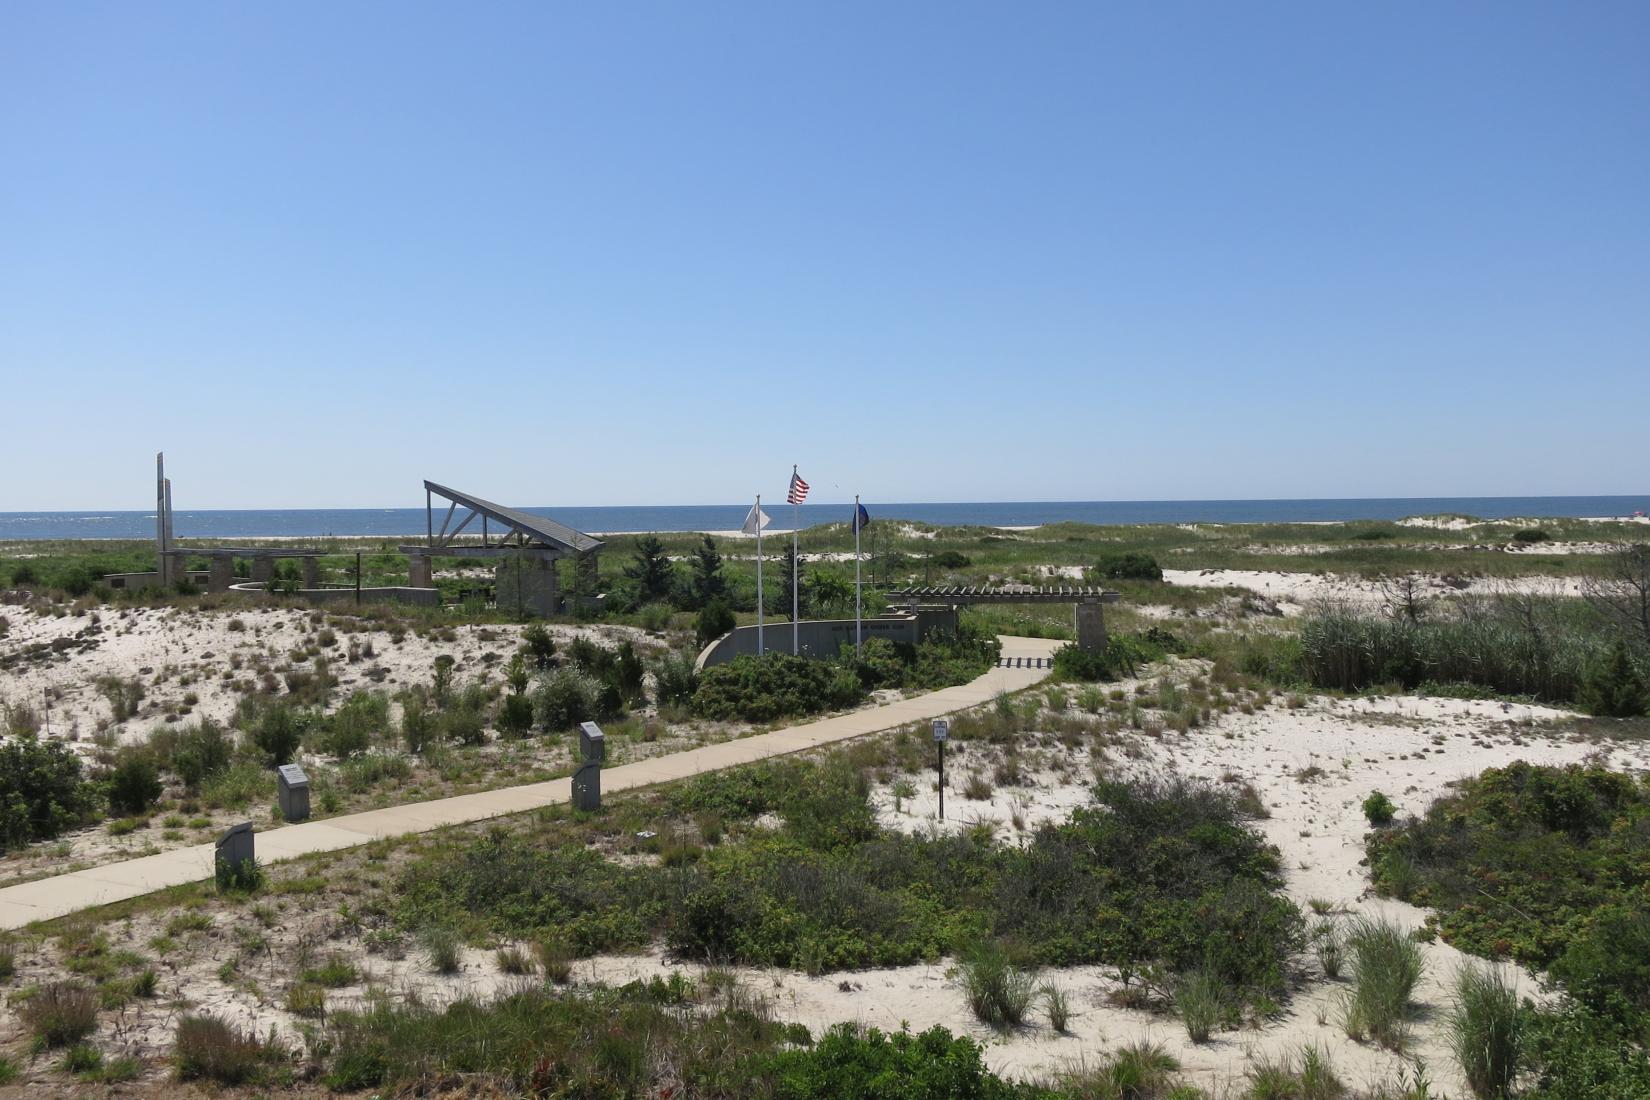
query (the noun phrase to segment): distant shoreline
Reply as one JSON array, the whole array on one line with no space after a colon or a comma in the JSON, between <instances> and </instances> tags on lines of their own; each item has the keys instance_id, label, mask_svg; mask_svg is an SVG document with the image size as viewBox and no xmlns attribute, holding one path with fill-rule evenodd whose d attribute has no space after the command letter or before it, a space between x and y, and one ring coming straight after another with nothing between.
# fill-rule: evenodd
<instances>
[{"instance_id":1,"label":"distant shoreline","mask_svg":"<svg viewBox=\"0 0 1650 1100\"><path fill-rule=\"evenodd\" d=\"M1650 510L1649 493L1639 496L1375 498L1275 500L918 503L885 503L865 499L873 524L896 522L1022 531L1064 522L1110 526L1154 524L1316 524L1367 521L1396 522L1417 517L1470 516L1485 520L1631 518L1635 511ZM423 508L356 509L191 510L180 507L175 512L177 537L223 541L340 538L417 538L425 535L426 517ZM641 533L712 533L722 537L736 537L751 506L747 504L521 508L579 529L619 537ZM137 540L153 538L153 512L152 511L0 512L0 542L48 540ZM852 505L834 503L802 505L797 516L802 529L849 520ZM764 503L772 534L789 533L794 515L788 505Z\"/></svg>"}]
</instances>

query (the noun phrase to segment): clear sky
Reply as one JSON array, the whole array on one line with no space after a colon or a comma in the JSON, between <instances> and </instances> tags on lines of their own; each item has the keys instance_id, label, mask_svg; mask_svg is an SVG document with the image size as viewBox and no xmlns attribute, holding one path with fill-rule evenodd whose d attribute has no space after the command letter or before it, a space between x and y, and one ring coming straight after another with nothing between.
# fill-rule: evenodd
<instances>
[{"instance_id":1,"label":"clear sky","mask_svg":"<svg viewBox=\"0 0 1650 1100\"><path fill-rule=\"evenodd\" d=\"M1650 3L583 3L14 3L0 13L0 510L142 508L151 503L153 452L166 450L178 508L420 506L424 477L522 506L725 502L782 493L793 461L825 500L1025 500L1641 493L1650 479Z\"/></svg>"}]
</instances>

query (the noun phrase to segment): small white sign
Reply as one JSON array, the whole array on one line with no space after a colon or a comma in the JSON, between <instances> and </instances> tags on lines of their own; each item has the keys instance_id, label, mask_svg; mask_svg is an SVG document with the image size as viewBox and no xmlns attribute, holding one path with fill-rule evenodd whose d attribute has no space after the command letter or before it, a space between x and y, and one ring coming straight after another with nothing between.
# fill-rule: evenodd
<instances>
[{"instance_id":1,"label":"small white sign","mask_svg":"<svg viewBox=\"0 0 1650 1100\"><path fill-rule=\"evenodd\" d=\"M933 736L934 742L944 742L948 740L949 726L947 719L937 719L932 723Z\"/></svg>"}]
</instances>

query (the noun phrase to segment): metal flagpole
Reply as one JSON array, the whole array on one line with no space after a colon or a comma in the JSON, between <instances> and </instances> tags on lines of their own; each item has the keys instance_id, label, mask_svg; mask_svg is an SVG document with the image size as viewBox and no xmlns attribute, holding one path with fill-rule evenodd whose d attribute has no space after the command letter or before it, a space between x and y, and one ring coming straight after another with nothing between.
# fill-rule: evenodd
<instances>
[{"instance_id":1,"label":"metal flagpole","mask_svg":"<svg viewBox=\"0 0 1650 1100\"><path fill-rule=\"evenodd\" d=\"M793 500L793 553L790 565L790 581L793 597L792 621L793 625L793 656L799 656L799 610L800 566L798 546L799 507ZM797 476L797 466L793 463L793 487Z\"/></svg>"},{"instance_id":2,"label":"metal flagpole","mask_svg":"<svg viewBox=\"0 0 1650 1100\"><path fill-rule=\"evenodd\" d=\"M765 652L764 643L764 606L763 595L761 534L762 530L762 513L760 505L760 493L755 497L756 551L757 558L756 567L758 646L758 656Z\"/></svg>"},{"instance_id":3,"label":"metal flagpole","mask_svg":"<svg viewBox=\"0 0 1650 1100\"><path fill-rule=\"evenodd\" d=\"M853 523L855 538L855 553L856 571L855 594L856 639L856 657L860 656L862 645L861 582L860 543L860 497L856 494L853 516Z\"/></svg>"}]
</instances>

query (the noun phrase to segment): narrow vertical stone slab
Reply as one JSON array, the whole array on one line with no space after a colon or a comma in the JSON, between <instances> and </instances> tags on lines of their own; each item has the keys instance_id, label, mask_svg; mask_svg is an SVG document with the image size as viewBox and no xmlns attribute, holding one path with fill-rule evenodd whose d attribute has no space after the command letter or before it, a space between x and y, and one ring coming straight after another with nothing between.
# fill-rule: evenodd
<instances>
[{"instance_id":1,"label":"narrow vertical stone slab","mask_svg":"<svg viewBox=\"0 0 1650 1100\"><path fill-rule=\"evenodd\" d=\"M238 868L253 861L255 857L254 838L251 822L243 822L233 826L222 835L216 844L216 862L231 868Z\"/></svg>"},{"instance_id":2,"label":"narrow vertical stone slab","mask_svg":"<svg viewBox=\"0 0 1650 1100\"><path fill-rule=\"evenodd\" d=\"M1077 644L1080 649L1087 651L1099 651L1104 649L1107 643L1107 632L1104 619L1104 604L1097 602L1081 602L1076 604L1076 620Z\"/></svg>"},{"instance_id":3,"label":"narrow vertical stone slab","mask_svg":"<svg viewBox=\"0 0 1650 1100\"><path fill-rule=\"evenodd\" d=\"M593 811L601 807L601 768L605 758L605 736L596 723L586 722L580 726L580 741L581 763L573 778L572 787L572 804L576 810Z\"/></svg>"}]
</instances>

